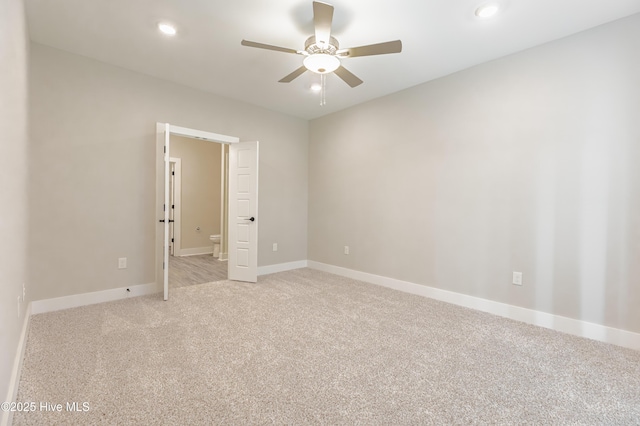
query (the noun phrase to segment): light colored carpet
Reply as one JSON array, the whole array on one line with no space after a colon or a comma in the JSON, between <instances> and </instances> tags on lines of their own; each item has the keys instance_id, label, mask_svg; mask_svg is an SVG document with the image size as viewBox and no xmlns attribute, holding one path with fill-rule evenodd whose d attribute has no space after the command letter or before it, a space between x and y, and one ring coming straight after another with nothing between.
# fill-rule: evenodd
<instances>
[{"instance_id":1,"label":"light colored carpet","mask_svg":"<svg viewBox=\"0 0 640 426\"><path fill-rule=\"evenodd\" d=\"M219 424L230 425L259 424L521 424L544 425L577 424L640 425L640 352L571 336L444 303L308 269L263 276L256 285L226 281L174 289L171 301L163 302L159 296L148 296L33 316L19 390L18 401L89 402L89 412L45 412L15 413L14 424L142 424Z\"/></svg>"}]
</instances>

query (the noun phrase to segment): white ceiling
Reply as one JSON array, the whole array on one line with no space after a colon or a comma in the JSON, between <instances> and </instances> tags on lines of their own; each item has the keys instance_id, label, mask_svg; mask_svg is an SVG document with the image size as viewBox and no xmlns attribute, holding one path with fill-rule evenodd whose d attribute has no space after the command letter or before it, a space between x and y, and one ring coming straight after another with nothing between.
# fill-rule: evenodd
<instances>
[{"instance_id":1,"label":"white ceiling","mask_svg":"<svg viewBox=\"0 0 640 426\"><path fill-rule=\"evenodd\" d=\"M480 20L474 17L475 8L487 0L326 0L335 7L332 34L343 48L401 39L403 43L403 53L343 59L343 65L363 80L364 84L352 89L335 75L327 76L326 106L319 106L319 95L308 90L311 84L320 78L309 72L290 83L277 83L280 79L302 65L302 56L241 46L242 39L302 50L307 37L313 34L312 0L25 0L30 37L33 41L213 93L307 119L314 118L485 62L627 16L640 12L640 0L498 0L503 5L503 12L489 20ZM176 25L178 33L173 39L160 34L156 26L159 21L170 21Z\"/></svg>"}]
</instances>

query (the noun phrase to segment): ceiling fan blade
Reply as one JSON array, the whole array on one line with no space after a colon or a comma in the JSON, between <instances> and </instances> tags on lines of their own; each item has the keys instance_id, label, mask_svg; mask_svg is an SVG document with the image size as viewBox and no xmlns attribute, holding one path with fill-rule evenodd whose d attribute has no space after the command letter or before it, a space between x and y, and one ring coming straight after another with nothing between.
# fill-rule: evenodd
<instances>
[{"instance_id":1,"label":"ceiling fan blade","mask_svg":"<svg viewBox=\"0 0 640 426\"><path fill-rule=\"evenodd\" d=\"M241 43L244 46L252 47L270 50L278 51L288 53L298 54L301 52L297 52L299 51L293 49L276 46L260 43L244 40L242 40Z\"/></svg>"},{"instance_id":2,"label":"ceiling fan blade","mask_svg":"<svg viewBox=\"0 0 640 426\"><path fill-rule=\"evenodd\" d=\"M336 55L343 57L349 57L368 56L385 54L396 53L400 53L402 50L402 42L398 40L393 41L369 45L339 50Z\"/></svg>"},{"instance_id":3,"label":"ceiling fan blade","mask_svg":"<svg viewBox=\"0 0 640 426\"><path fill-rule=\"evenodd\" d=\"M301 66L301 67L297 69L293 72L281 79L279 82L284 83L288 83L304 73L308 69L304 66Z\"/></svg>"},{"instance_id":4,"label":"ceiling fan blade","mask_svg":"<svg viewBox=\"0 0 640 426\"><path fill-rule=\"evenodd\" d=\"M334 9L331 5L325 3L314 1L313 4L314 20L316 43L324 43L328 44L330 41L331 28Z\"/></svg>"},{"instance_id":5,"label":"ceiling fan blade","mask_svg":"<svg viewBox=\"0 0 640 426\"><path fill-rule=\"evenodd\" d=\"M363 83L364 82L352 73L342 66L339 67L333 72L351 87L353 88Z\"/></svg>"}]
</instances>

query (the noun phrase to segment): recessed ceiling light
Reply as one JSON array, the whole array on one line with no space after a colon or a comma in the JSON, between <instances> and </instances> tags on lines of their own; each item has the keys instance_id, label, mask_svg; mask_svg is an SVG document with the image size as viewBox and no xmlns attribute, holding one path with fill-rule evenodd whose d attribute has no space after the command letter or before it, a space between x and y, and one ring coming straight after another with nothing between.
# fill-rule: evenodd
<instances>
[{"instance_id":1,"label":"recessed ceiling light","mask_svg":"<svg viewBox=\"0 0 640 426\"><path fill-rule=\"evenodd\" d=\"M480 18L488 18L492 17L496 15L500 9L499 4L495 3L487 3L478 7L475 12L475 15Z\"/></svg>"},{"instance_id":2,"label":"recessed ceiling light","mask_svg":"<svg viewBox=\"0 0 640 426\"><path fill-rule=\"evenodd\" d=\"M170 24L166 23L159 23L158 26L159 30L163 33L167 35L172 36L176 34L176 28Z\"/></svg>"}]
</instances>

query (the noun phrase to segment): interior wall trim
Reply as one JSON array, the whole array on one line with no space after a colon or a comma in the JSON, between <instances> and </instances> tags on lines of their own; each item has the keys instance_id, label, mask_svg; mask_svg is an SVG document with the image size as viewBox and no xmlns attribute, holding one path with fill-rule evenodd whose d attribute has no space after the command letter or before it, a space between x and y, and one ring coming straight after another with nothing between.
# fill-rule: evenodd
<instances>
[{"instance_id":1,"label":"interior wall trim","mask_svg":"<svg viewBox=\"0 0 640 426\"><path fill-rule=\"evenodd\" d=\"M162 288L155 283L150 283L87 293L79 294L35 301L30 302L30 307L32 315L100 303L157 293L162 291ZM258 267L258 275L263 275L307 267L307 260L270 265Z\"/></svg>"},{"instance_id":2,"label":"interior wall trim","mask_svg":"<svg viewBox=\"0 0 640 426\"><path fill-rule=\"evenodd\" d=\"M162 288L156 283L144 284L93 292L60 297L35 301L31 301L31 313L32 315L83 306L112 301L161 292Z\"/></svg>"},{"instance_id":3,"label":"interior wall trim","mask_svg":"<svg viewBox=\"0 0 640 426\"><path fill-rule=\"evenodd\" d=\"M277 264L258 267L258 276L281 272L303 268L308 266L308 260L303 260L301 261L297 261Z\"/></svg>"},{"instance_id":4,"label":"interior wall trim","mask_svg":"<svg viewBox=\"0 0 640 426\"><path fill-rule=\"evenodd\" d=\"M353 270L310 260L307 267L346 277L437 300L485 312L534 325L578 336L633 349L640 350L640 334L629 331L560 316L467 295L391 278Z\"/></svg>"},{"instance_id":5,"label":"interior wall trim","mask_svg":"<svg viewBox=\"0 0 640 426\"><path fill-rule=\"evenodd\" d=\"M213 251L213 243L209 246L204 247L186 248L176 249L176 255L181 257L185 256L189 256L206 255L204 254L212 255Z\"/></svg>"},{"instance_id":6,"label":"interior wall trim","mask_svg":"<svg viewBox=\"0 0 640 426\"><path fill-rule=\"evenodd\" d=\"M16 402L22 367L27 340L28 330L31 316L32 304L28 302L26 309L23 324L14 359L7 395L2 401L12 402ZM13 420L13 412L1 410L0 413L0 426L6 426L11 425Z\"/></svg>"}]
</instances>

